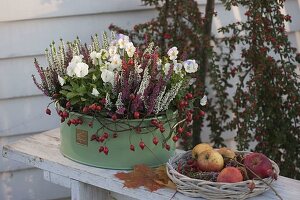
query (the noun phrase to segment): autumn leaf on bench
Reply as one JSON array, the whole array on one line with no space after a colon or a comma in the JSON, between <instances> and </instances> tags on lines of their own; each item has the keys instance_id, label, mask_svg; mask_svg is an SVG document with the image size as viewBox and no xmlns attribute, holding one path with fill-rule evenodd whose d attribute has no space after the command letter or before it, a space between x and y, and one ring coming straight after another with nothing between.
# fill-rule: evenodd
<instances>
[{"instance_id":1,"label":"autumn leaf on bench","mask_svg":"<svg viewBox=\"0 0 300 200\"><path fill-rule=\"evenodd\" d=\"M154 169L144 165L136 165L133 170L133 171L127 173L125 172L120 172L114 175L118 178L125 181L124 183L124 187L131 188L137 188L143 186L152 192L158 190L158 189L167 187L171 188L176 189L176 186L169 179L166 173L165 165L158 168Z\"/></svg>"}]
</instances>

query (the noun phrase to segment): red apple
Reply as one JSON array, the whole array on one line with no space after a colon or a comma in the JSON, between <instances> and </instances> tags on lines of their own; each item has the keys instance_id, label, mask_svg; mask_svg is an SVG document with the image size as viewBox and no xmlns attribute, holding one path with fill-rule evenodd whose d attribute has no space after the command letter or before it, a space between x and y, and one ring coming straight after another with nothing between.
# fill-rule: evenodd
<instances>
[{"instance_id":1,"label":"red apple","mask_svg":"<svg viewBox=\"0 0 300 200\"><path fill-rule=\"evenodd\" d=\"M217 182L234 183L243 181L243 177L239 169L238 169L234 167L227 167L223 169L220 173L217 178Z\"/></svg>"},{"instance_id":2,"label":"red apple","mask_svg":"<svg viewBox=\"0 0 300 200\"><path fill-rule=\"evenodd\" d=\"M272 163L270 161L264 154L260 153L253 153L246 155L244 159L244 165L245 165L248 172L249 178L255 178L258 176L261 178L265 178L273 175ZM254 172L255 174L251 173Z\"/></svg>"},{"instance_id":3,"label":"red apple","mask_svg":"<svg viewBox=\"0 0 300 200\"><path fill-rule=\"evenodd\" d=\"M221 154L214 150L206 150L199 154L197 160L199 168L202 171L210 172L213 171L220 171L224 166L224 162L223 158Z\"/></svg>"}]
</instances>

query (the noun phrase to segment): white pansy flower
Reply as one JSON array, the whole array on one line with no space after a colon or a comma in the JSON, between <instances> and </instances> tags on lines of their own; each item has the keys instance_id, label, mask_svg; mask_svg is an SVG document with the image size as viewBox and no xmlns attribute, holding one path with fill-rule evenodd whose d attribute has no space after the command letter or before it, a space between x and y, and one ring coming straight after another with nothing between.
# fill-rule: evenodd
<instances>
[{"instance_id":1,"label":"white pansy flower","mask_svg":"<svg viewBox=\"0 0 300 200\"><path fill-rule=\"evenodd\" d=\"M169 74L168 73L170 69L171 65L170 63L166 63L163 68L165 74Z\"/></svg>"},{"instance_id":2,"label":"white pansy flower","mask_svg":"<svg viewBox=\"0 0 300 200\"><path fill-rule=\"evenodd\" d=\"M122 65L122 61L119 54L115 54L114 56L110 58L111 63L110 64L108 68L111 70L113 70L120 67Z\"/></svg>"},{"instance_id":3,"label":"white pansy flower","mask_svg":"<svg viewBox=\"0 0 300 200\"><path fill-rule=\"evenodd\" d=\"M98 97L100 93L99 92L99 91L95 88L94 87L91 94L97 97L97 95Z\"/></svg>"},{"instance_id":4,"label":"white pansy flower","mask_svg":"<svg viewBox=\"0 0 300 200\"><path fill-rule=\"evenodd\" d=\"M118 37L118 44L120 49L124 49L126 45L129 41L129 37L125 35L121 34L119 34Z\"/></svg>"},{"instance_id":5,"label":"white pansy flower","mask_svg":"<svg viewBox=\"0 0 300 200\"><path fill-rule=\"evenodd\" d=\"M109 46L109 51L108 51L110 56L112 57L113 55L117 54L117 52L118 48L115 46Z\"/></svg>"},{"instance_id":6,"label":"white pansy flower","mask_svg":"<svg viewBox=\"0 0 300 200\"><path fill-rule=\"evenodd\" d=\"M58 80L61 86L63 86L65 84L65 80L60 76L58 74Z\"/></svg>"},{"instance_id":7,"label":"white pansy flower","mask_svg":"<svg viewBox=\"0 0 300 200\"><path fill-rule=\"evenodd\" d=\"M128 42L125 47L125 49L127 53L128 57L133 57L134 54L136 49L133 44L132 42Z\"/></svg>"},{"instance_id":8,"label":"white pansy flower","mask_svg":"<svg viewBox=\"0 0 300 200\"><path fill-rule=\"evenodd\" d=\"M71 61L73 63L78 63L82 62L83 55L78 55L80 56L74 56Z\"/></svg>"},{"instance_id":9,"label":"white pansy flower","mask_svg":"<svg viewBox=\"0 0 300 200\"><path fill-rule=\"evenodd\" d=\"M207 97L205 94L201 100L200 99L200 104L201 106L205 106L207 102Z\"/></svg>"},{"instance_id":10,"label":"white pansy flower","mask_svg":"<svg viewBox=\"0 0 300 200\"><path fill-rule=\"evenodd\" d=\"M195 60L186 60L183 65L184 65L185 71L188 73L195 73L197 71L198 67L198 65Z\"/></svg>"},{"instance_id":11,"label":"white pansy flower","mask_svg":"<svg viewBox=\"0 0 300 200\"><path fill-rule=\"evenodd\" d=\"M168 50L167 54L168 54L170 60L175 60L177 58L178 52L177 47L172 47L172 48Z\"/></svg>"},{"instance_id":12,"label":"white pansy flower","mask_svg":"<svg viewBox=\"0 0 300 200\"><path fill-rule=\"evenodd\" d=\"M174 71L177 75L178 74L181 72L182 68L183 67L181 63L177 63L177 62L178 61L174 60Z\"/></svg>"},{"instance_id":13,"label":"white pansy flower","mask_svg":"<svg viewBox=\"0 0 300 200\"><path fill-rule=\"evenodd\" d=\"M114 80L114 72L111 71L106 69L103 69L101 75L101 77L104 83L108 83L108 82L112 84L113 86Z\"/></svg>"},{"instance_id":14,"label":"white pansy flower","mask_svg":"<svg viewBox=\"0 0 300 200\"><path fill-rule=\"evenodd\" d=\"M88 74L88 70L89 66L86 64L82 62L81 63L77 63L75 67L74 68L74 72L76 76L80 78L86 76Z\"/></svg>"},{"instance_id":15,"label":"white pansy flower","mask_svg":"<svg viewBox=\"0 0 300 200\"><path fill-rule=\"evenodd\" d=\"M74 70L77 64L78 63L74 63L70 62L67 68L67 75L71 77L73 77L75 74Z\"/></svg>"},{"instance_id":16,"label":"white pansy flower","mask_svg":"<svg viewBox=\"0 0 300 200\"><path fill-rule=\"evenodd\" d=\"M96 51L92 51L90 54L90 57L92 60L93 65L98 65L97 56L97 52Z\"/></svg>"}]
</instances>

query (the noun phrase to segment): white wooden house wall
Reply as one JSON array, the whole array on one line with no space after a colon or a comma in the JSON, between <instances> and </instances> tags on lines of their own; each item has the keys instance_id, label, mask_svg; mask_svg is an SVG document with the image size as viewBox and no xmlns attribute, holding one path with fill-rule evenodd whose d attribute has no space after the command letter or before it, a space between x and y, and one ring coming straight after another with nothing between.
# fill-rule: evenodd
<instances>
[{"instance_id":1,"label":"white wooden house wall","mask_svg":"<svg viewBox=\"0 0 300 200\"><path fill-rule=\"evenodd\" d=\"M140 23L155 17L156 13L153 8L141 6L141 0L27 0L0 0L0 147L2 151L2 145L21 139L30 135L54 128L59 127L59 119L54 115L48 116L44 114L45 107L49 103L49 99L43 96L33 83L30 74L36 74L33 64L34 56L45 66L44 50L52 40L57 41L61 38L65 40L72 40L78 35L83 42L88 42L91 35L106 30L111 23L127 28L132 28L134 24ZM51 184L43 180L41 171L0 157L0 200L36 199L57 199L69 196L69 191L65 189ZM291 14L294 20L288 27L290 39L294 45L300 49L300 0L288 0L285 12ZM216 8L219 15L214 21L214 33L218 27L243 18L244 12L235 7L232 12L225 12L219 1ZM233 134L223 134L230 144ZM203 11L205 1L199 0L199 5ZM205 135L203 140L208 140Z\"/></svg>"}]
</instances>

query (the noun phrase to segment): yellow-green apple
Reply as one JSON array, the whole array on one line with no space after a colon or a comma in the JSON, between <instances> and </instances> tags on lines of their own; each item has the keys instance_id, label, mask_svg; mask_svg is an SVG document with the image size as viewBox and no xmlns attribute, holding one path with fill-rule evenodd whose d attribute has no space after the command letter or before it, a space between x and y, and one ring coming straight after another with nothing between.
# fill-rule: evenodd
<instances>
[{"instance_id":1,"label":"yellow-green apple","mask_svg":"<svg viewBox=\"0 0 300 200\"><path fill-rule=\"evenodd\" d=\"M234 183L243 181L243 177L239 169L238 169L234 167L227 167L223 169L219 174L217 178L217 182Z\"/></svg>"},{"instance_id":2,"label":"yellow-green apple","mask_svg":"<svg viewBox=\"0 0 300 200\"><path fill-rule=\"evenodd\" d=\"M219 150L217 150L224 158L228 158L232 159L236 156L235 153L235 152L228 148L224 147L220 148Z\"/></svg>"},{"instance_id":3,"label":"yellow-green apple","mask_svg":"<svg viewBox=\"0 0 300 200\"><path fill-rule=\"evenodd\" d=\"M206 150L199 154L197 160L199 168L202 171L208 171L206 172L215 171L220 171L224 166L224 160L221 154L214 150Z\"/></svg>"},{"instance_id":4,"label":"yellow-green apple","mask_svg":"<svg viewBox=\"0 0 300 200\"><path fill-rule=\"evenodd\" d=\"M246 155L243 162L245 166L249 173L248 174L250 178L255 178L258 176L261 178L265 178L273 175L274 173L272 168L272 164L270 161L264 154L260 153L251 153L247 155Z\"/></svg>"},{"instance_id":5,"label":"yellow-green apple","mask_svg":"<svg viewBox=\"0 0 300 200\"><path fill-rule=\"evenodd\" d=\"M197 159L198 155L204 151L208 150L212 150L213 149L209 144L205 143L202 143L197 145L193 148L192 153L192 157L196 159Z\"/></svg>"}]
</instances>

